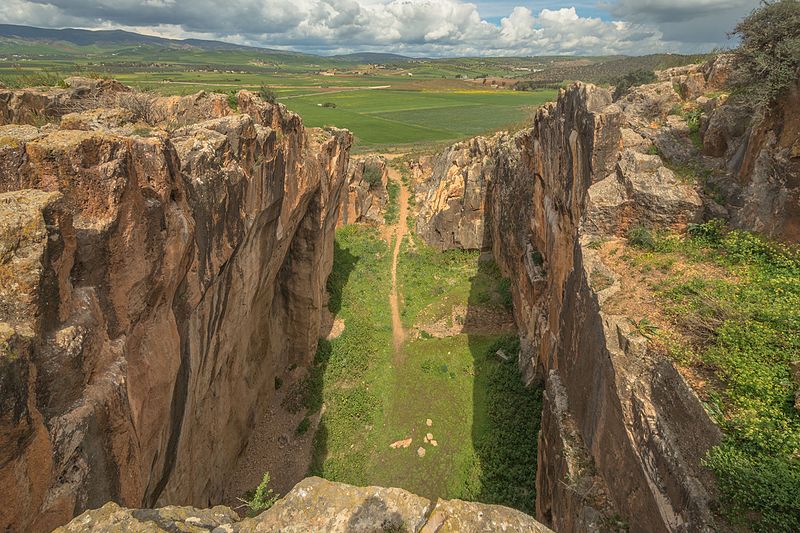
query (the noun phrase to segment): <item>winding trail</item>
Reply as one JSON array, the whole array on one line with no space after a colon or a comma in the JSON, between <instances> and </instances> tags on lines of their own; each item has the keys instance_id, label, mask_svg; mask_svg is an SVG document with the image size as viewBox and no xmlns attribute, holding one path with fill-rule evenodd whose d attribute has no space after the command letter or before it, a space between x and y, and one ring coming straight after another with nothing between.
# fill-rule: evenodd
<instances>
[{"instance_id":1,"label":"winding trail","mask_svg":"<svg viewBox=\"0 0 800 533\"><path fill-rule=\"evenodd\" d=\"M397 265L403 239L408 231L407 223L409 194L397 170L389 166L389 178L395 181L400 187L398 196L399 208L399 218L393 228L394 244L394 249L392 258L391 275L392 284L389 298L391 310L392 326L395 361L399 360L405 338L405 332L402 323L399 308L399 301L397 277Z\"/></svg>"}]
</instances>

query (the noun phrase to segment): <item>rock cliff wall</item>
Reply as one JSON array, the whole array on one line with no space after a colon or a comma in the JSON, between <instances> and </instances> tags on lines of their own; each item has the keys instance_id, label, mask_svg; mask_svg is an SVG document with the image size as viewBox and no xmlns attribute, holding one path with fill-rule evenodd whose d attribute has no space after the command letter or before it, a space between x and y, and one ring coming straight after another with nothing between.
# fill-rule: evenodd
<instances>
[{"instance_id":1,"label":"rock cliff wall","mask_svg":"<svg viewBox=\"0 0 800 533\"><path fill-rule=\"evenodd\" d=\"M440 250L456 248L467 249L481 249L484 244L484 208L488 183L495 170L499 147L508 141L508 134L499 134L491 138L477 137L454 145L443 152L424 162L424 168L419 168L423 179L416 183L415 194L419 209L416 222L416 231L428 244Z\"/></svg>"},{"instance_id":2,"label":"rock cliff wall","mask_svg":"<svg viewBox=\"0 0 800 533\"><path fill-rule=\"evenodd\" d=\"M717 527L711 508L716 490L713 477L699 461L721 436L692 390L668 359L653 351L628 318L607 303L623 296L620 276L605 264L594 244L624 235L635 224L680 229L718 211L719 204L695 191L702 185L688 182L665 165L704 157L690 139L686 119L670 114L683 99L675 90L698 91L707 77L687 77L639 88L615 104L607 90L577 83L561 94L557 103L539 109L532 128L511 136L500 135L455 146L438 159L457 162L453 154L467 154L456 170L432 168L427 180L438 193L423 199L416 229L430 244L440 247L490 248L501 270L510 277L515 317L521 336L520 364L527 379L545 384L537 479L537 513L540 520L559 531L591 531L626 527L633 531L697 531ZM471 245L439 236L455 234L474 218L481 221ZM465 198L484 210L465 214ZM463 181L462 177L477 167L480 180ZM463 151L465 146L479 147L472 153Z\"/></svg>"},{"instance_id":3,"label":"rock cliff wall","mask_svg":"<svg viewBox=\"0 0 800 533\"><path fill-rule=\"evenodd\" d=\"M370 155L362 158L352 158L348 169L347 190L342 196L339 224L343 225L355 223L367 223L379 225L384 223L384 214L389 200L387 186L389 177L387 163L383 156Z\"/></svg>"},{"instance_id":4,"label":"rock cliff wall","mask_svg":"<svg viewBox=\"0 0 800 533\"><path fill-rule=\"evenodd\" d=\"M240 92L235 114L219 94L157 99L148 106L159 110L158 125L133 116L132 106L67 114L48 111L48 120L61 122L40 127L14 124L0 127L0 330L3 352L0 362L0 479L7 490L0 508L0 529L42 531L64 523L86 508L99 507L110 499L135 508L165 502L203 506L218 500L226 474L246 442L257 409L269 401L274 379L291 365L305 365L314 355L325 283L332 264L333 236L346 177L351 136L343 130L304 130L299 117L248 92ZM50 97L18 91L0 96L4 121L29 122L43 114L23 111L34 96L47 103ZM73 93L57 91L56 99L81 99Z\"/></svg>"}]
</instances>

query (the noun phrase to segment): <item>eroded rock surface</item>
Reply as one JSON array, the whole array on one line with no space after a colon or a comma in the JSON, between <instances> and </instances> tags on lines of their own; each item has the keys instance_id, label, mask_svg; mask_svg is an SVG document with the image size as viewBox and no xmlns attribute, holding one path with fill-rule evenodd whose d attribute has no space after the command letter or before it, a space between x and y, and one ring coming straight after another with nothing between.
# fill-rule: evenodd
<instances>
[{"instance_id":1,"label":"eroded rock surface","mask_svg":"<svg viewBox=\"0 0 800 533\"><path fill-rule=\"evenodd\" d=\"M8 488L0 510L0 529L42 531L67 522L75 513L113 500L134 508L165 502L203 506L219 499L226 475L246 442L257 409L270 401L274 379L293 365L308 365L316 347L325 283L332 264L333 240L348 165L349 133L339 130L304 130L299 117L248 92L238 94L238 115L215 96L203 94L151 102L167 110L157 123L130 123L126 108L81 111L62 117L60 126L0 125L0 333L4 339L1 369L0 480ZM31 97L14 93L2 115L24 121ZM77 96L74 88L40 96L46 101Z\"/></svg>"},{"instance_id":2,"label":"eroded rock surface","mask_svg":"<svg viewBox=\"0 0 800 533\"><path fill-rule=\"evenodd\" d=\"M347 192L343 196L339 224L368 223L375 225L384 224L384 215L388 202L388 194L387 190L388 178L387 160L382 157L374 155L351 159L348 171L348 179Z\"/></svg>"},{"instance_id":3,"label":"eroded rock surface","mask_svg":"<svg viewBox=\"0 0 800 533\"><path fill-rule=\"evenodd\" d=\"M417 201L420 206L416 224L416 233L429 244L440 250L456 248L465 249L482 249L484 245L484 210L489 179L494 172L498 153L504 143L508 142L508 134L501 134L491 138L478 137L456 144L418 168L420 182L416 186Z\"/></svg>"},{"instance_id":4,"label":"eroded rock surface","mask_svg":"<svg viewBox=\"0 0 800 533\"><path fill-rule=\"evenodd\" d=\"M242 520L230 509L221 506L202 510L183 507L168 507L157 509L124 509L113 503L107 504L100 509L88 511L56 532L65 533L92 530L111 530L123 532L135 532L212 531L216 533L293 533L320 532L343 533L382 533L387 531L489 533L501 532L536 533L551 533L550 530L523 513L506 507L450 500L441 500L435 503L400 489L376 487L358 487L326 481L320 478L307 478L296 485L294 489L271 508L255 517Z\"/></svg>"}]
</instances>

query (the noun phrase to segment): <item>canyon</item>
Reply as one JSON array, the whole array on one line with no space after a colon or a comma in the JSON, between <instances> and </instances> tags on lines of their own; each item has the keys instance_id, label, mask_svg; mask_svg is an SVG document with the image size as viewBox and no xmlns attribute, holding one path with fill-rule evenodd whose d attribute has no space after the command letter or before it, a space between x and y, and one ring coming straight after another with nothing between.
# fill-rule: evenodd
<instances>
[{"instance_id":1,"label":"canyon","mask_svg":"<svg viewBox=\"0 0 800 533\"><path fill-rule=\"evenodd\" d=\"M341 129L305 129L298 116L247 91L237 93L234 106L224 95L205 93L182 97L142 97L116 82L71 78L66 89L0 91L0 259L0 331L3 336L0 375L0 480L9 488L0 511L0 528L17 531L157 528L166 532L190 526L209 531L403 530L422 531L710 531L729 527L718 513L719 486L702 458L724 438L686 369L655 348L640 327L644 312L632 307L630 276L609 251L640 226L683 232L707 219L726 218L731 225L792 243L800 234L800 134L795 117L800 101L800 86L751 128L741 127L742 106L711 93L723 90L731 73L728 56L707 63L662 71L657 82L637 87L614 102L610 90L578 82L560 92L557 101L537 109L530 128L462 141L437 154L403 160L414 236L437 250L477 250L492 258L508 283L519 346L516 362L526 386L544 390L537 450L535 519L507 507L417 496L399 489L356 487L312 477L301 481L266 513L244 519L227 507L202 508L221 503L228 475L245 448L260 410L274 402L278 382L297 368L311 368L319 337L325 338L335 229L357 222L384 226L394 172L385 157L350 158L351 134ZM407 213L402 208L394 235L392 295ZM689 120L675 108L699 110L699 143L692 141ZM684 167L709 169L702 184L681 178ZM392 318L403 328L396 301ZM397 353L405 337L394 339Z\"/></svg>"}]
</instances>

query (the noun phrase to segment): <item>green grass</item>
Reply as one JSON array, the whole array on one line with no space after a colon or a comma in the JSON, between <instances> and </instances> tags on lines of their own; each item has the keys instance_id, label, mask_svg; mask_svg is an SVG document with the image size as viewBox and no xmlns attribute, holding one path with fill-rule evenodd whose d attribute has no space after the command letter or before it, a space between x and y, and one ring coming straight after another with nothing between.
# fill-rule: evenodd
<instances>
[{"instance_id":1,"label":"green grass","mask_svg":"<svg viewBox=\"0 0 800 533\"><path fill-rule=\"evenodd\" d=\"M407 240L402 245L402 260L397 267L402 296L400 314L406 328L422 322L429 323L449 315L450 309L457 304L467 305L510 306L509 283L503 279L494 261L479 261L480 252L474 251L450 250L440 253L416 238L414 247L410 248Z\"/></svg>"},{"instance_id":2,"label":"green grass","mask_svg":"<svg viewBox=\"0 0 800 533\"><path fill-rule=\"evenodd\" d=\"M350 129L355 135L357 144L364 146L407 144L453 140L494 130L529 120L532 110L555 97L554 91L522 92L498 91L493 92L475 91L426 91L363 90L302 96L285 100L287 106L301 115L308 126L325 126L330 125ZM320 107L325 102L336 103L336 108Z\"/></svg>"},{"instance_id":3,"label":"green grass","mask_svg":"<svg viewBox=\"0 0 800 533\"><path fill-rule=\"evenodd\" d=\"M501 347L512 356L519 348L515 337L460 335L442 339L420 338L407 341L400 356L393 354L388 296L390 285L390 251L374 229L348 225L337 232L334 266L329 282L331 308L345 323L344 333L332 342L321 341L311 376L303 389L301 405L312 413L326 405L314 442L314 454L310 473L338 481L363 485L397 486L430 498L457 498L509 505L533 514L535 498L536 438L541 393L524 387L515 363L502 361L494 354ZM420 300L411 312L414 316L431 304L442 301L441 293L430 289L438 284L447 288L448 299L440 311L447 314L453 305L494 305L500 280L493 262L478 263L477 253L438 253L426 248L413 253L405 242L398 267L402 293L409 290ZM414 440L409 448L390 449L390 443L410 437ZM439 446L423 443L426 433L432 433ZM427 451L423 458L416 451L421 445ZM417 284L425 288L414 293ZM430 417L432 428L424 423Z\"/></svg>"},{"instance_id":4,"label":"green grass","mask_svg":"<svg viewBox=\"0 0 800 533\"><path fill-rule=\"evenodd\" d=\"M707 264L727 272L723 278L695 275L670 277L656 287L660 303L691 341L689 345L673 348L679 361L712 371L718 383L710 386L708 408L723 430L725 437L720 445L712 449L704 461L716 475L721 492L721 513L734 524L746 525L757 531L800 531L800 413L793 407L796 386L790 378L790 363L800 355L800 255L797 250L773 243L748 232L726 230L720 223L712 223L691 227L687 238L651 236L656 242L642 241L655 257L677 257L697 265Z\"/></svg>"},{"instance_id":5,"label":"green grass","mask_svg":"<svg viewBox=\"0 0 800 533\"><path fill-rule=\"evenodd\" d=\"M347 226L337 231L333 272L328 281L331 311L344 320L346 328L340 337L330 342L321 341L308 385L306 405L310 412L317 412L324 402L326 408L314 439L314 454L310 473L334 480L360 485L369 484L371 480L367 468L368 462L380 439L377 428L382 417L383 404L390 386L391 370L391 322L387 295L390 289L390 267L391 255L386 244L379 239L376 230L358 226Z\"/></svg>"}]
</instances>

